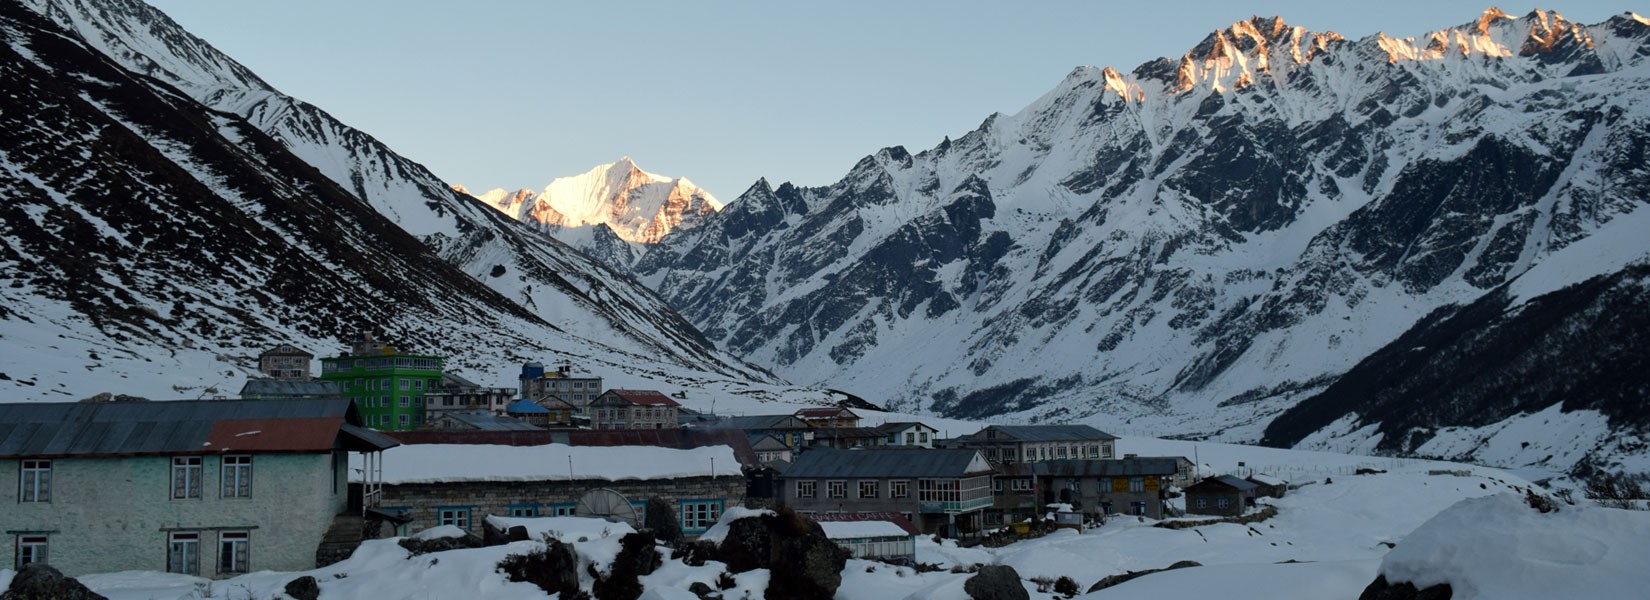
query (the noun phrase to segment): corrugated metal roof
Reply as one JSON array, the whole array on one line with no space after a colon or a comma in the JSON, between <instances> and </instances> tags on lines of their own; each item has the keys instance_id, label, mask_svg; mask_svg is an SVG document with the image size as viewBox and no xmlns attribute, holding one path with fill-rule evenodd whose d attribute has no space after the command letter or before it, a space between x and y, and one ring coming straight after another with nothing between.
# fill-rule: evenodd
<instances>
[{"instance_id":1,"label":"corrugated metal roof","mask_svg":"<svg viewBox=\"0 0 1650 600\"><path fill-rule=\"evenodd\" d=\"M922 535L911 521L898 512L858 512L856 513L819 513L812 516L814 520L820 522L857 522L880 521L893 523L912 535Z\"/></svg>"},{"instance_id":2,"label":"corrugated metal roof","mask_svg":"<svg viewBox=\"0 0 1650 600\"><path fill-rule=\"evenodd\" d=\"M320 399L186 401L99 403L20 403L0 404L0 457L169 454L218 452L206 444L212 441L214 429L221 422L248 421L303 421L310 427L328 431L324 447L315 449L311 438L291 431L280 435L295 447L280 449L298 451L332 448L340 426L348 420L359 421L347 399L326 398Z\"/></svg>"},{"instance_id":3,"label":"corrugated metal roof","mask_svg":"<svg viewBox=\"0 0 1650 600\"><path fill-rule=\"evenodd\" d=\"M745 466L757 466L761 464L743 433L735 430L711 430L674 428L646 430L603 430L563 429L528 431L421 430L389 433L388 435L404 444L481 444L523 446L537 446L555 443L576 446L655 446L684 449L718 445L725 445L732 448L737 459Z\"/></svg>"},{"instance_id":4,"label":"corrugated metal roof","mask_svg":"<svg viewBox=\"0 0 1650 600\"><path fill-rule=\"evenodd\" d=\"M1187 491L1202 491L1202 488L1226 486L1242 491L1252 490L1258 487L1255 483L1230 475L1222 475L1211 477L1187 487Z\"/></svg>"},{"instance_id":5,"label":"corrugated metal roof","mask_svg":"<svg viewBox=\"0 0 1650 600\"><path fill-rule=\"evenodd\" d=\"M250 378L239 392L242 399L253 399L275 397L339 397L340 392L335 382L319 380L292 380L261 378Z\"/></svg>"},{"instance_id":6,"label":"corrugated metal roof","mask_svg":"<svg viewBox=\"0 0 1650 600\"><path fill-rule=\"evenodd\" d=\"M848 439L871 438L882 438L888 435L878 428L860 427L822 427L814 429L816 439Z\"/></svg>"},{"instance_id":7,"label":"corrugated metal roof","mask_svg":"<svg viewBox=\"0 0 1650 600\"><path fill-rule=\"evenodd\" d=\"M841 450L831 449L810 449L798 455L784 475L789 478L875 478L898 477L959 477L967 474L970 463L979 455L975 450L882 449Z\"/></svg>"},{"instance_id":8,"label":"corrugated metal roof","mask_svg":"<svg viewBox=\"0 0 1650 600\"><path fill-rule=\"evenodd\" d=\"M679 406L679 403L660 392L651 390L610 389L607 393L618 397L632 404L646 406Z\"/></svg>"},{"instance_id":9,"label":"corrugated metal roof","mask_svg":"<svg viewBox=\"0 0 1650 600\"><path fill-rule=\"evenodd\" d=\"M912 427L922 427L937 432L937 429L920 422L886 422L876 426L877 429L888 432L897 432Z\"/></svg>"},{"instance_id":10,"label":"corrugated metal roof","mask_svg":"<svg viewBox=\"0 0 1650 600\"><path fill-rule=\"evenodd\" d=\"M1114 440L1118 437L1087 425L991 425L978 432L961 437L959 441L968 442L1008 441L1045 442L1103 440ZM993 431L997 434L994 439L988 438L988 433Z\"/></svg>"},{"instance_id":11,"label":"corrugated metal roof","mask_svg":"<svg viewBox=\"0 0 1650 600\"><path fill-rule=\"evenodd\" d=\"M518 400L509 404L506 409L506 413L527 414L548 414L550 410L541 405L530 400Z\"/></svg>"},{"instance_id":12,"label":"corrugated metal roof","mask_svg":"<svg viewBox=\"0 0 1650 600\"><path fill-rule=\"evenodd\" d=\"M859 418L857 414L846 408L838 407L814 407L800 409L794 413L797 417L805 419L814 418L840 418L844 417Z\"/></svg>"}]
</instances>

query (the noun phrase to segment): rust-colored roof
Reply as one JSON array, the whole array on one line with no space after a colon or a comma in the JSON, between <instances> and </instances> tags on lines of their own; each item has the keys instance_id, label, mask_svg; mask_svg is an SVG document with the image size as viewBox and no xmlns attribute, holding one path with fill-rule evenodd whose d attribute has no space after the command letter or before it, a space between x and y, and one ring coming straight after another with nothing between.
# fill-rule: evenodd
<instances>
[{"instance_id":1,"label":"rust-colored roof","mask_svg":"<svg viewBox=\"0 0 1650 600\"><path fill-rule=\"evenodd\" d=\"M316 418L266 419L229 419L216 421L210 429L203 449L216 452L318 452L329 451L334 448L343 418Z\"/></svg>"},{"instance_id":2,"label":"rust-colored roof","mask_svg":"<svg viewBox=\"0 0 1650 600\"><path fill-rule=\"evenodd\" d=\"M652 390L609 389L607 393L617 396L635 405L652 406L661 406L680 407L679 403L660 392Z\"/></svg>"}]
</instances>

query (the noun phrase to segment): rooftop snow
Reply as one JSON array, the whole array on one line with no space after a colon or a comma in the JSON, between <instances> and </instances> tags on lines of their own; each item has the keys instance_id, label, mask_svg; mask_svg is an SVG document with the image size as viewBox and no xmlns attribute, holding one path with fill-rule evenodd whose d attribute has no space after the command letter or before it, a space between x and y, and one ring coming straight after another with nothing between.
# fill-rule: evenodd
<instances>
[{"instance_id":1,"label":"rooftop snow","mask_svg":"<svg viewBox=\"0 0 1650 600\"><path fill-rule=\"evenodd\" d=\"M524 446L444 444L403 445L384 454L383 483L398 484L475 481L532 481L576 479L625 480L664 479L709 476L740 476L739 465L730 446L711 446L689 449L676 449L645 446L576 447L559 444ZM360 469L359 459L352 455L352 468Z\"/></svg>"}]
</instances>

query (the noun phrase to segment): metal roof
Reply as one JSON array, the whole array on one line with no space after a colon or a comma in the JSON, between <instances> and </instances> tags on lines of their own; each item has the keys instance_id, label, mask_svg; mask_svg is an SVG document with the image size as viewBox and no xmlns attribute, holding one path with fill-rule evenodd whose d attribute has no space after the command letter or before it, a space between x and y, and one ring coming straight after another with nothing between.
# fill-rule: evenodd
<instances>
[{"instance_id":1,"label":"metal roof","mask_svg":"<svg viewBox=\"0 0 1650 600\"><path fill-rule=\"evenodd\" d=\"M923 535L901 512L869 512L841 513L829 512L815 514L810 517L817 522L856 522L879 521L893 523L911 535Z\"/></svg>"},{"instance_id":2,"label":"metal roof","mask_svg":"<svg viewBox=\"0 0 1650 600\"><path fill-rule=\"evenodd\" d=\"M248 399L255 399L273 397L339 397L341 392L334 381L293 379L249 378L240 391L240 397Z\"/></svg>"},{"instance_id":3,"label":"metal roof","mask_svg":"<svg viewBox=\"0 0 1650 600\"><path fill-rule=\"evenodd\" d=\"M839 407L813 407L800 409L795 412L795 416L804 419L827 418L860 418L857 414L847 408Z\"/></svg>"},{"instance_id":4,"label":"metal roof","mask_svg":"<svg viewBox=\"0 0 1650 600\"><path fill-rule=\"evenodd\" d=\"M869 438L884 438L888 434L879 429L867 427L822 427L814 429L816 439L846 439Z\"/></svg>"},{"instance_id":5,"label":"metal roof","mask_svg":"<svg viewBox=\"0 0 1650 600\"><path fill-rule=\"evenodd\" d=\"M735 457L745 466L761 465L744 434L738 431L670 428L666 429L620 430L544 429L533 431L425 430L394 432L387 434L403 444L476 444L526 446L537 446L555 443L577 446L654 446L683 449L720 445L732 447Z\"/></svg>"},{"instance_id":6,"label":"metal roof","mask_svg":"<svg viewBox=\"0 0 1650 600\"><path fill-rule=\"evenodd\" d=\"M1028 477L1034 475L1042 477L1124 477L1147 476L1171 476L1177 473L1178 457L1137 457L1120 459L1061 459L1021 463L1011 463L999 465L999 471L1006 476Z\"/></svg>"},{"instance_id":7,"label":"metal roof","mask_svg":"<svg viewBox=\"0 0 1650 600\"><path fill-rule=\"evenodd\" d=\"M443 380L442 387L451 387L463 389L473 389L480 388L480 385L456 373L444 371L442 374Z\"/></svg>"},{"instance_id":8,"label":"metal roof","mask_svg":"<svg viewBox=\"0 0 1650 600\"><path fill-rule=\"evenodd\" d=\"M979 455L977 450L884 449L839 450L833 449L810 449L798 455L783 476L790 478L877 478L900 477L960 477L970 473L969 467Z\"/></svg>"},{"instance_id":9,"label":"metal roof","mask_svg":"<svg viewBox=\"0 0 1650 600\"><path fill-rule=\"evenodd\" d=\"M1117 436L1101 431L1089 425L991 425L973 434L962 436L959 441L968 442L1009 441L1038 442L1117 440ZM996 438L988 438L988 432L996 432Z\"/></svg>"},{"instance_id":10,"label":"metal roof","mask_svg":"<svg viewBox=\"0 0 1650 600\"><path fill-rule=\"evenodd\" d=\"M650 406L679 406L679 403L660 392L651 390L610 389L603 396L610 394L635 405Z\"/></svg>"},{"instance_id":11,"label":"metal roof","mask_svg":"<svg viewBox=\"0 0 1650 600\"><path fill-rule=\"evenodd\" d=\"M886 422L876 426L877 429L888 432L897 432L912 427L920 427L937 432L937 429L920 422Z\"/></svg>"},{"instance_id":12,"label":"metal roof","mask_svg":"<svg viewBox=\"0 0 1650 600\"><path fill-rule=\"evenodd\" d=\"M1258 487L1255 483L1230 475L1222 475L1208 478L1197 483L1187 487L1187 492L1196 491L1201 491L1200 488L1224 486L1236 489L1242 491L1254 490Z\"/></svg>"},{"instance_id":13,"label":"metal roof","mask_svg":"<svg viewBox=\"0 0 1650 600\"><path fill-rule=\"evenodd\" d=\"M550 410L539 404L530 400L516 400L506 407L506 413L527 414L548 414Z\"/></svg>"},{"instance_id":14,"label":"metal roof","mask_svg":"<svg viewBox=\"0 0 1650 600\"><path fill-rule=\"evenodd\" d=\"M332 451L336 445L341 425L361 422L350 401L334 397L274 400L225 400L103 403L0 403L0 457L101 456L220 453L224 448L276 452Z\"/></svg>"}]
</instances>

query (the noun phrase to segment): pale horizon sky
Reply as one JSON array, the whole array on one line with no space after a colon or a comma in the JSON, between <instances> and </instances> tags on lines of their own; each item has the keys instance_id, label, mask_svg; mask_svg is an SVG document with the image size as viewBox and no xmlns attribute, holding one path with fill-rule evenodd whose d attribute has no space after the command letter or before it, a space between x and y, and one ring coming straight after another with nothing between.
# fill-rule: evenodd
<instances>
[{"instance_id":1,"label":"pale horizon sky","mask_svg":"<svg viewBox=\"0 0 1650 600\"><path fill-rule=\"evenodd\" d=\"M1475 20L1489 4L1441 0L1387 0L1379 3L1218 1L1135 3L861 2L479 2L289 0L255 3L196 0L146 0L278 88L377 138L446 180L476 190L542 188L553 178L580 173L628 155L647 171L691 180L729 203L759 178L810 186L833 184L859 159L883 147L903 145L914 153L970 131L994 112L1013 114L1055 86L1070 70L1083 65L1112 66L1124 71L1161 56L1181 56L1211 32L1253 15L1282 16L1287 23L1358 39L1381 31L1402 38ZM1581 23L1595 23L1639 6L1577 1L1545 6ZM1502 4L1503 11L1520 16L1535 8Z\"/></svg>"}]
</instances>

